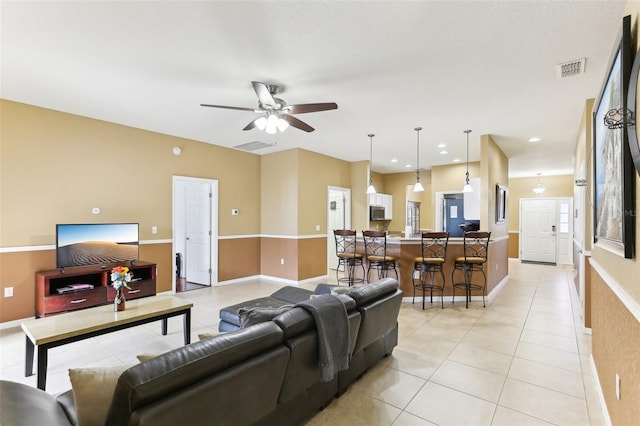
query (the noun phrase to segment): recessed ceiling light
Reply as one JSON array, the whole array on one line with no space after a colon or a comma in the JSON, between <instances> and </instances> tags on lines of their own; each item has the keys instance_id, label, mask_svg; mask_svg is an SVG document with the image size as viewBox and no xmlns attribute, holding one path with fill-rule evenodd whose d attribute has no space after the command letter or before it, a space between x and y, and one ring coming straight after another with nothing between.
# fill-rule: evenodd
<instances>
[{"instance_id":1,"label":"recessed ceiling light","mask_svg":"<svg viewBox=\"0 0 640 426\"><path fill-rule=\"evenodd\" d=\"M399 161L395 158L394 158L392 159L391 160L392 163L396 163Z\"/></svg>"},{"instance_id":2,"label":"recessed ceiling light","mask_svg":"<svg viewBox=\"0 0 640 426\"><path fill-rule=\"evenodd\" d=\"M442 143L437 145L438 148L442 148L446 147L446 144Z\"/></svg>"},{"instance_id":3,"label":"recessed ceiling light","mask_svg":"<svg viewBox=\"0 0 640 426\"><path fill-rule=\"evenodd\" d=\"M441 155L446 154L449 152L445 150L441 150L440 153Z\"/></svg>"},{"instance_id":4,"label":"recessed ceiling light","mask_svg":"<svg viewBox=\"0 0 640 426\"><path fill-rule=\"evenodd\" d=\"M411 164L407 164L406 163L405 168L411 168L412 167Z\"/></svg>"},{"instance_id":5,"label":"recessed ceiling light","mask_svg":"<svg viewBox=\"0 0 640 426\"><path fill-rule=\"evenodd\" d=\"M460 162L460 159L459 158L455 158L454 160L453 158L453 162Z\"/></svg>"},{"instance_id":6,"label":"recessed ceiling light","mask_svg":"<svg viewBox=\"0 0 640 426\"><path fill-rule=\"evenodd\" d=\"M528 141L533 143L538 142L542 141L541 140L541 138L537 137L531 137Z\"/></svg>"}]
</instances>

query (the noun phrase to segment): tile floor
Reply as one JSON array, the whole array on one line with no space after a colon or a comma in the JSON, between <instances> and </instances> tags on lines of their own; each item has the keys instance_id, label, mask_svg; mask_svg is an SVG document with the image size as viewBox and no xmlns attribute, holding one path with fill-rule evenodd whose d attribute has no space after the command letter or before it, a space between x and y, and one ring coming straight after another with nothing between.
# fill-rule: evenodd
<instances>
[{"instance_id":1,"label":"tile floor","mask_svg":"<svg viewBox=\"0 0 640 426\"><path fill-rule=\"evenodd\" d=\"M447 299L443 310L435 301L423 311L420 303L404 302L399 316L400 340L392 355L370 370L346 392L308 422L309 426L326 425L605 425L589 361L591 344L590 336L583 333L576 307L570 268L527 264L511 261L508 282L499 293L491 298L485 309L480 302L473 302L468 310L461 302L454 305ZM47 392L54 393L70 389L67 368L135 364L137 354L164 351L182 345L181 320L169 319L169 336L161 336L159 323L146 325L50 350ZM257 280L244 283L191 291L177 295L194 302L192 317L192 341L196 340L198 334L217 330L219 308L251 298L269 294L282 285L272 281ZM24 337L19 326L0 330L0 378L23 382L35 386L35 376L24 378ZM302 285L311 289L316 285Z\"/></svg>"}]
</instances>

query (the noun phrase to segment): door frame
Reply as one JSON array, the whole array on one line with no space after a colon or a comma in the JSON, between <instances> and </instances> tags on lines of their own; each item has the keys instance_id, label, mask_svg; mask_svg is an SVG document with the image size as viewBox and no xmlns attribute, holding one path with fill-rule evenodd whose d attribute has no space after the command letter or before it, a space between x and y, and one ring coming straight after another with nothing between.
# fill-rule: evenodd
<instances>
[{"instance_id":1,"label":"door frame","mask_svg":"<svg viewBox=\"0 0 640 426\"><path fill-rule=\"evenodd\" d=\"M344 187L328 186L327 189L327 275L331 274L331 264L330 260L335 256L335 241L333 232L330 221L331 213L331 209L330 205L332 192L340 192L344 195L345 199L344 215L345 219L345 229L351 229L351 189Z\"/></svg>"},{"instance_id":2,"label":"door frame","mask_svg":"<svg viewBox=\"0 0 640 426\"><path fill-rule=\"evenodd\" d=\"M172 292L176 293L176 262L175 264L177 239L181 232L184 233L185 225L180 219L181 213L185 209L180 204L179 183L207 183L211 185L210 209L211 234L210 236L210 249L211 286L218 285L218 243L219 227L218 220L219 184L218 180L213 179L174 175L172 178L172 274Z\"/></svg>"},{"instance_id":3,"label":"door frame","mask_svg":"<svg viewBox=\"0 0 640 426\"><path fill-rule=\"evenodd\" d=\"M567 201L569 204L569 235L567 239L567 246L565 248L569 254L573 253L574 235L574 230L573 197L524 197L519 199L519 227L518 250L518 258L520 259L522 251L522 207L523 201L532 200L551 200L556 202L556 215L555 219L556 223L556 229L559 229L560 217L560 201ZM558 235L559 231L556 231L555 254L555 264L573 264L573 256L570 255L567 263L563 262L559 262L559 253L560 247Z\"/></svg>"},{"instance_id":4,"label":"door frame","mask_svg":"<svg viewBox=\"0 0 640 426\"><path fill-rule=\"evenodd\" d=\"M434 206L435 212L435 232L442 232L444 228L444 196L454 194L464 194L459 190L453 190L451 191L442 191L436 192L435 197L435 202Z\"/></svg>"}]
</instances>

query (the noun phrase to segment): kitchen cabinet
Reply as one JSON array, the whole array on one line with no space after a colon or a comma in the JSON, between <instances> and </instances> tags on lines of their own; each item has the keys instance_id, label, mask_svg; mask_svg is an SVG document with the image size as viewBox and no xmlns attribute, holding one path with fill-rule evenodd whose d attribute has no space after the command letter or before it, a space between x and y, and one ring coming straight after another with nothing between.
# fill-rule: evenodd
<instances>
[{"instance_id":1,"label":"kitchen cabinet","mask_svg":"<svg viewBox=\"0 0 640 426\"><path fill-rule=\"evenodd\" d=\"M385 220L392 220L393 214L392 216L393 210L393 196L388 194L375 193L377 194L369 194L369 206L380 206L385 208Z\"/></svg>"}]
</instances>

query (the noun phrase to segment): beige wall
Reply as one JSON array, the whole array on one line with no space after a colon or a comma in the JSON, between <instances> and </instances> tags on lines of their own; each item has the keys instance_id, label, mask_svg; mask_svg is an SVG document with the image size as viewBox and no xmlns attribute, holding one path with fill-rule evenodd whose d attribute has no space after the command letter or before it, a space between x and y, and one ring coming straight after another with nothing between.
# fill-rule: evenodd
<instances>
[{"instance_id":1,"label":"beige wall","mask_svg":"<svg viewBox=\"0 0 640 426\"><path fill-rule=\"evenodd\" d=\"M404 232L406 221L406 209L407 201L417 201L421 203L420 211L421 215L421 228L431 228L430 224L432 220L433 212L432 214L433 207L431 185L431 170L425 170L421 172L421 182L426 190L418 193L413 193L413 187L416 179L415 172L409 172L383 175L384 183L385 193L393 195L393 220L389 222L388 230L396 232Z\"/></svg>"},{"instance_id":2,"label":"beige wall","mask_svg":"<svg viewBox=\"0 0 640 426\"><path fill-rule=\"evenodd\" d=\"M325 234L329 232L327 228L328 200L328 186L351 188L351 168L349 163L335 158L305 150L297 150L299 162L298 189L298 235ZM316 225L320 225L320 230L316 231Z\"/></svg>"},{"instance_id":3,"label":"beige wall","mask_svg":"<svg viewBox=\"0 0 640 426\"><path fill-rule=\"evenodd\" d=\"M537 177L515 178L508 179L508 210L507 214L508 220L508 230L514 232L519 232L519 207L520 199L525 198L538 198L573 197L574 181L573 175L559 175L555 176L541 176L540 181L544 184L546 188L545 192L538 196L532 189L537 183Z\"/></svg>"},{"instance_id":4,"label":"beige wall","mask_svg":"<svg viewBox=\"0 0 640 426\"><path fill-rule=\"evenodd\" d=\"M238 207L243 213L239 218L221 214L219 220L219 235L248 234L260 232L260 157L252 154L54 111L1 100L2 143L1 148L0 247L50 245L55 243L55 224L93 222L140 222L140 240L172 239L172 175L219 179L219 206L222 213ZM183 153L179 157L172 154L172 146L181 146ZM98 216L91 213L93 206L102 210ZM158 226L158 235L151 234L151 226Z\"/></svg>"},{"instance_id":5,"label":"beige wall","mask_svg":"<svg viewBox=\"0 0 640 426\"><path fill-rule=\"evenodd\" d=\"M260 183L262 192L261 215L261 233L271 235L285 235L294 236L298 234L298 186L299 161L297 149L262 155L262 170Z\"/></svg>"},{"instance_id":6,"label":"beige wall","mask_svg":"<svg viewBox=\"0 0 640 426\"><path fill-rule=\"evenodd\" d=\"M591 280L592 296L592 355L612 425L625 425L637 423L640 413L639 362L638 358L640 337L640 286L638 278L640 274L640 263L637 258L640 239L640 232L635 233L636 259L626 259L605 249L597 243L593 245L591 252L592 275ZM640 2L628 1L625 13L632 16L632 29L637 35L640 13ZM636 194L635 211L637 211L640 201L640 180L636 172L635 177ZM617 399L615 393L615 373L620 374L621 384L621 400ZM593 164L589 161L587 170L592 170ZM634 53L639 44L636 36L636 45L633 49ZM629 131L638 131L631 127Z\"/></svg>"},{"instance_id":7,"label":"beige wall","mask_svg":"<svg viewBox=\"0 0 640 426\"><path fill-rule=\"evenodd\" d=\"M369 161L359 161L350 164L351 188L351 202L352 212L351 229L360 231L369 228L369 209L368 198L366 192L368 186L369 166Z\"/></svg>"},{"instance_id":8,"label":"beige wall","mask_svg":"<svg viewBox=\"0 0 640 426\"><path fill-rule=\"evenodd\" d=\"M489 206L481 209L481 229L490 230L492 239L502 237L508 236L508 217L503 222L496 222L496 184L507 185L508 179L509 164L506 156L493 140L490 135L481 135L481 206Z\"/></svg>"}]
</instances>

